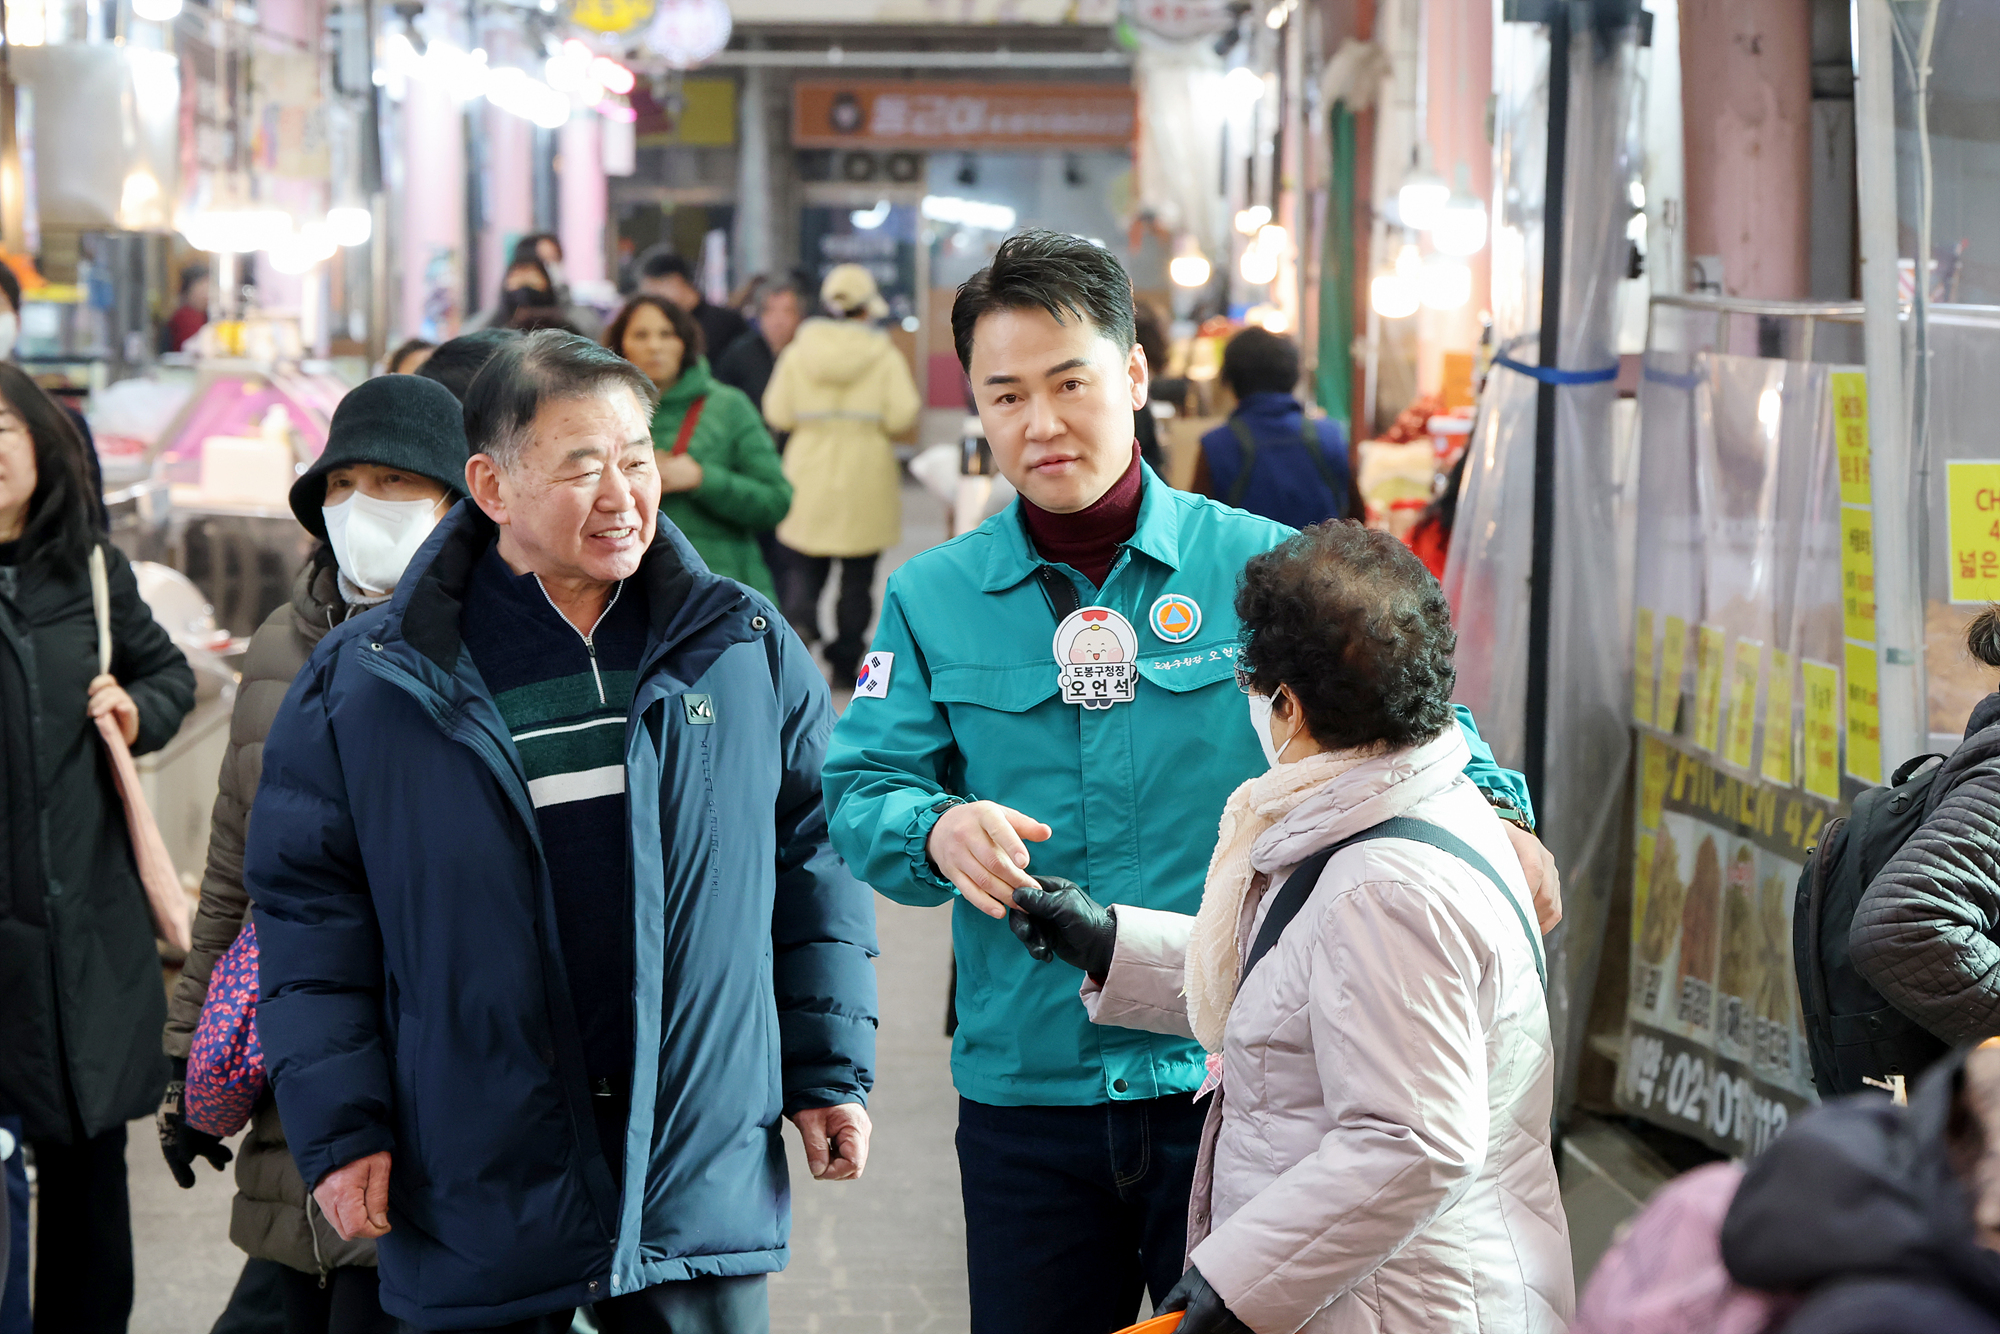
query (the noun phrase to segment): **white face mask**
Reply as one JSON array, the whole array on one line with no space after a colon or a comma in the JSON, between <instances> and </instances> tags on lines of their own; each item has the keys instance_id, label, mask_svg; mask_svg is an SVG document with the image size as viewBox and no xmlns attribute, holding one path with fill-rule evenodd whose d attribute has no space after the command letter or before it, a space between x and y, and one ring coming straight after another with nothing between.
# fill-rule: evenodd
<instances>
[{"instance_id":1,"label":"white face mask","mask_svg":"<svg viewBox=\"0 0 2000 1334\"><path fill-rule=\"evenodd\" d=\"M14 312L0 312L0 358L11 357L18 340L19 325L18 317Z\"/></svg>"},{"instance_id":2,"label":"white face mask","mask_svg":"<svg viewBox=\"0 0 2000 1334\"><path fill-rule=\"evenodd\" d=\"M1254 692L1247 695L1251 723L1269 766L1275 768L1290 761L1281 761L1280 756L1296 737L1302 725L1302 721L1294 726L1283 743L1274 743L1270 734L1273 711L1271 698Z\"/></svg>"},{"instance_id":3,"label":"white face mask","mask_svg":"<svg viewBox=\"0 0 2000 1334\"><path fill-rule=\"evenodd\" d=\"M549 278L553 289L560 293L566 286L566 274L561 260L545 261L544 266Z\"/></svg>"},{"instance_id":4,"label":"white face mask","mask_svg":"<svg viewBox=\"0 0 2000 1334\"><path fill-rule=\"evenodd\" d=\"M328 538L340 570L351 583L372 594L392 591L414 554L437 523L437 502L425 500L398 502L381 501L356 490L345 503L322 508Z\"/></svg>"}]
</instances>

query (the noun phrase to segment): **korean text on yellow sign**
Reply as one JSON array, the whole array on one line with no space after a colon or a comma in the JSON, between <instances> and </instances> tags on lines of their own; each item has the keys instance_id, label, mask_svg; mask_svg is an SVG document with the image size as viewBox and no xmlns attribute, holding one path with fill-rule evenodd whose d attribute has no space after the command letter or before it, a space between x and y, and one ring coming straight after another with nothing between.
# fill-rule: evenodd
<instances>
[{"instance_id":1,"label":"korean text on yellow sign","mask_svg":"<svg viewBox=\"0 0 2000 1334\"><path fill-rule=\"evenodd\" d=\"M1955 603L1984 603L2000 600L2000 461L1947 461L1950 600Z\"/></svg>"},{"instance_id":2,"label":"korean text on yellow sign","mask_svg":"<svg viewBox=\"0 0 2000 1334\"><path fill-rule=\"evenodd\" d=\"M1765 710L1763 742L1758 767L1761 776L1769 782L1789 786L1793 781L1793 659L1788 653L1773 650Z\"/></svg>"},{"instance_id":3,"label":"korean text on yellow sign","mask_svg":"<svg viewBox=\"0 0 2000 1334\"><path fill-rule=\"evenodd\" d=\"M1839 372L1830 376L1833 405L1841 504L1867 506L1872 503L1869 464L1869 434L1867 412L1867 391L1865 375L1859 372Z\"/></svg>"},{"instance_id":4,"label":"korean text on yellow sign","mask_svg":"<svg viewBox=\"0 0 2000 1334\"><path fill-rule=\"evenodd\" d=\"M1883 783L1881 756L1878 659L1873 646L1850 644L1845 646L1847 730L1847 772L1870 785Z\"/></svg>"},{"instance_id":5,"label":"korean text on yellow sign","mask_svg":"<svg viewBox=\"0 0 2000 1334\"><path fill-rule=\"evenodd\" d=\"M1842 593L1844 637L1873 644L1876 636L1875 570L1874 564L1872 510L1865 507L1843 506L1840 511Z\"/></svg>"},{"instance_id":6,"label":"korean text on yellow sign","mask_svg":"<svg viewBox=\"0 0 2000 1334\"><path fill-rule=\"evenodd\" d=\"M1715 625L1701 625L1698 634L1695 695L1694 741L1697 746L1712 753L1718 751L1721 714L1726 633L1723 627Z\"/></svg>"},{"instance_id":7,"label":"korean text on yellow sign","mask_svg":"<svg viewBox=\"0 0 2000 1334\"><path fill-rule=\"evenodd\" d=\"M1808 793L1832 801L1838 801L1840 790L1840 669L1835 665L1802 659L1804 748L1804 786Z\"/></svg>"},{"instance_id":8,"label":"korean text on yellow sign","mask_svg":"<svg viewBox=\"0 0 2000 1334\"><path fill-rule=\"evenodd\" d=\"M1682 617L1669 615L1665 619L1662 647L1662 658L1657 687L1658 696L1656 725L1663 731L1672 732L1676 726L1681 696L1681 685L1687 650L1687 623Z\"/></svg>"}]
</instances>

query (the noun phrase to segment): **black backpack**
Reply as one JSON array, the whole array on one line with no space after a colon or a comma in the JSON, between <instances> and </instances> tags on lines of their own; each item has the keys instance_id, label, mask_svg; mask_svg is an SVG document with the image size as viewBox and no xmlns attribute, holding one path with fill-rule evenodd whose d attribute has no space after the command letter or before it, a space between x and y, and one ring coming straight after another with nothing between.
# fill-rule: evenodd
<instances>
[{"instance_id":1,"label":"black backpack","mask_svg":"<svg viewBox=\"0 0 2000 1334\"><path fill-rule=\"evenodd\" d=\"M1899 1073L1911 1085L1922 1071L1950 1050L1950 1046L1894 1007L1862 977L1850 958L1849 932L1860 901L1874 878L1919 828L1969 766L1934 764L1941 755L1920 755L1898 768L1889 786L1870 788L1855 799L1850 816L1829 820L1808 856L1798 884L1794 910L1794 954L1814 1083L1822 1099L1882 1086Z\"/></svg>"}]
</instances>

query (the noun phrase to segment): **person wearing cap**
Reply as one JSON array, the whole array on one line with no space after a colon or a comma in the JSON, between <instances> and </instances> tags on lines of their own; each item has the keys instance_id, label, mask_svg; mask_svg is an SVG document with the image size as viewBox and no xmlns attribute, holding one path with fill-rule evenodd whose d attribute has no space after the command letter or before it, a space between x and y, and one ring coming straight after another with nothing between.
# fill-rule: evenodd
<instances>
[{"instance_id":1,"label":"person wearing cap","mask_svg":"<svg viewBox=\"0 0 2000 1334\"><path fill-rule=\"evenodd\" d=\"M377 1238L383 1308L414 1329L566 1334L580 1305L612 1334L767 1334L766 1275L785 1266L789 1225L784 1120L795 1123L815 1179L852 1180L866 1165L876 1012L873 897L829 850L819 776L833 715L825 679L769 601L710 570L658 510L661 484L649 420L656 386L625 358L577 336L541 331L504 344L471 384L465 407L468 493L428 539L388 603L337 627L322 640L271 725L244 862L260 949L259 1037L299 1173L339 1236Z\"/></svg>"},{"instance_id":2,"label":"person wearing cap","mask_svg":"<svg viewBox=\"0 0 2000 1334\"><path fill-rule=\"evenodd\" d=\"M298 573L290 602L274 610L253 637L245 657L213 813L209 848L190 954L170 995L163 1044L174 1074L157 1116L163 1154L181 1187L193 1187L197 1156L219 1170L230 1160L230 1150L181 1119L186 1066L213 968L241 932L249 906L242 872L246 834L261 773L265 738L294 679L328 631L389 598L415 552L450 505L463 496L467 446L459 401L439 383L412 375L386 375L366 381L344 396L332 417L326 449L289 492L293 513L320 544ZM345 1241L313 1206L290 1153L276 1103L268 1090L257 1103L237 1156L230 1236L249 1256L282 1265L282 1289L290 1334L389 1334L395 1327L378 1304L375 1243L366 1237Z\"/></svg>"},{"instance_id":3,"label":"person wearing cap","mask_svg":"<svg viewBox=\"0 0 2000 1334\"><path fill-rule=\"evenodd\" d=\"M774 432L789 432L783 468L794 489L792 508L776 530L779 543L798 555L783 593L786 615L808 644L819 641L818 602L836 559L841 566L835 633L823 655L837 685L853 682L874 612L873 585L877 557L901 540L901 471L890 440L915 424L922 405L906 359L876 323L889 312L870 272L858 264L840 264L826 275L819 296L830 317L806 320L778 358L763 398L764 417Z\"/></svg>"},{"instance_id":4,"label":"person wearing cap","mask_svg":"<svg viewBox=\"0 0 2000 1334\"><path fill-rule=\"evenodd\" d=\"M1275 762L1265 699L1238 692L1236 589L1246 562L1293 534L1285 525L1171 488L1138 459L1133 416L1147 401L1149 366L1135 343L1131 281L1109 251L1072 236L1033 231L1009 238L956 296L952 333L998 467L1019 492L1016 502L972 531L914 557L889 577L880 624L830 746L823 780L835 849L884 896L914 906L952 904L957 1026L950 1061L960 1098L957 1143L966 1221L972 1334L1104 1334L1134 1320L1144 1288L1157 1308L1181 1278L1204 1109L1190 1096L1205 1080L1204 1050L1186 1038L1090 1024L1073 976L1035 962L1016 942L1005 919L1015 890L1044 875L1076 882L1097 902L1193 914L1199 905L1216 831L1231 791ZM1462 709L1467 775L1507 819L1527 821L1527 794L1518 776L1499 769ZM1553 868L1531 834L1510 831L1528 880L1553 890Z\"/></svg>"}]
</instances>

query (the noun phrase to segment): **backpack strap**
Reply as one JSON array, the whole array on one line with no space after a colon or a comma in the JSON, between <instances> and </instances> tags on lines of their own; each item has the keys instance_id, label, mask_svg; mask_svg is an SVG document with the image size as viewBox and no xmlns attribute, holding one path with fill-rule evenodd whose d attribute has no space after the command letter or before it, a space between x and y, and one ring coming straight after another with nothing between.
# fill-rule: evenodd
<instances>
[{"instance_id":1,"label":"backpack strap","mask_svg":"<svg viewBox=\"0 0 2000 1334\"><path fill-rule=\"evenodd\" d=\"M1301 431L1306 451L1338 508L1345 497L1345 488L1337 484L1327 460L1323 443L1318 434L1316 422L1307 412L1301 411Z\"/></svg>"},{"instance_id":2,"label":"backpack strap","mask_svg":"<svg viewBox=\"0 0 2000 1334\"><path fill-rule=\"evenodd\" d=\"M1298 866L1280 889L1257 934L1238 980L1239 989L1257 963L1275 946L1285 930L1311 896L1327 863L1335 854L1358 843L1380 839L1402 839L1426 844L1455 856L1488 879L1512 909L1528 939L1543 988L1547 989L1547 971L1542 944L1524 909L1489 862L1465 842L1433 822L1407 817L1393 817L1320 851Z\"/></svg>"},{"instance_id":3,"label":"backpack strap","mask_svg":"<svg viewBox=\"0 0 2000 1334\"><path fill-rule=\"evenodd\" d=\"M1239 509L1247 492L1256 461L1257 449L1253 434L1241 416L1232 416L1229 420L1229 428L1239 443L1242 455L1237 475L1224 502Z\"/></svg>"}]
</instances>

